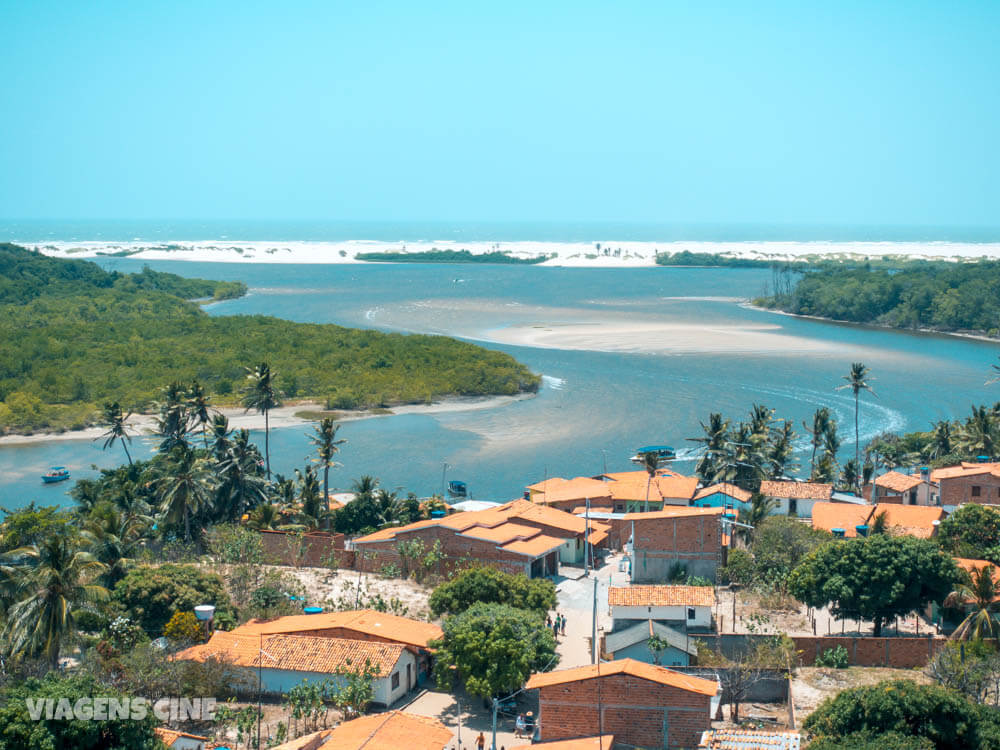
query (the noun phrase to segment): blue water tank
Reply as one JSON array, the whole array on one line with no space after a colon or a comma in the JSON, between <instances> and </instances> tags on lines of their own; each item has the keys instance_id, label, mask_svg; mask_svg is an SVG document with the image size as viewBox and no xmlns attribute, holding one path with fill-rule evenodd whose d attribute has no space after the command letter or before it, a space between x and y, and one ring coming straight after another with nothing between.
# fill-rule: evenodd
<instances>
[{"instance_id":1,"label":"blue water tank","mask_svg":"<svg viewBox=\"0 0 1000 750\"><path fill-rule=\"evenodd\" d=\"M842 528L832 528L831 530L834 537L841 538L845 538L845 530Z\"/></svg>"},{"instance_id":2,"label":"blue water tank","mask_svg":"<svg viewBox=\"0 0 1000 750\"><path fill-rule=\"evenodd\" d=\"M323 612L323 608L316 606L308 606L303 608L303 612L308 615L319 614Z\"/></svg>"}]
</instances>

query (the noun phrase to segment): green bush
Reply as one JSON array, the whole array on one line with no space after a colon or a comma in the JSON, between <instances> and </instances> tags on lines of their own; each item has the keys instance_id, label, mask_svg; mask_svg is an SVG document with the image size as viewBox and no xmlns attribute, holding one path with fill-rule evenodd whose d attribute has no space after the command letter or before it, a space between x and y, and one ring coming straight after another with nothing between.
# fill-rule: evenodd
<instances>
[{"instance_id":1,"label":"green bush","mask_svg":"<svg viewBox=\"0 0 1000 750\"><path fill-rule=\"evenodd\" d=\"M128 617L140 626L151 638L160 637L169 619L177 612L192 612L195 606L205 604L215 605L217 613L232 615L232 605L221 578L217 574L205 572L194 566L167 563L157 567L145 566L134 567L114 588L112 598L125 612Z\"/></svg>"},{"instance_id":2,"label":"green bush","mask_svg":"<svg viewBox=\"0 0 1000 750\"><path fill-rule=\"evenodd\" d=\"M849 665L849 657L847 651L841 644L833 648L827 649L817 656L815 666L838 669L846 669Z\"/></svg>"},{"instance_id":3,"label":"green bush","mask_svg":"<svg viewBox=\"0 0 1000 750\"><path fill-rule=\"evenodd\" d=\"M516 608L535 612L543 616L556 607L555 585L547 579L531 579L521 574L509 574L490 567L483 567L464 570L452 579L440 585L432 592L429 602L430 609L435 615L461 613L477 603L506 604Z\"/></svg>"}]
</instances>

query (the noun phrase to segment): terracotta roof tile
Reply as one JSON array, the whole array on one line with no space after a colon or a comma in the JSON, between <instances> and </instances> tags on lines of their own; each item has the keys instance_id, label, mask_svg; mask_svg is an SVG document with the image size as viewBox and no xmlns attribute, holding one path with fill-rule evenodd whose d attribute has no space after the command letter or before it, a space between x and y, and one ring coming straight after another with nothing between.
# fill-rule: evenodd
<instances>
[{"instance_id":1,"label":"terracotta roof tile","mask_svg":"<svg viewBox=\"0 0 1000 750\"><path fill-rule=\"evenodd\" d=\"M277 746L273 750L441 750L452 741L452 731L435 719L401 711L391 711L361 717L341 724L333 729L324 730L308 736L320 744L303 746L292 744L304 738Z\"/></svg>"},{"instance_id":2,"label":"terracotta roof tile","mask_svg":"<svg viewBox=\"0 0 1000 750\"><path fill-rule=\"evenodd\" d=\"M766 496L787 499L804 499L829 500L833 491L833 485L828 483L821 483L786 481L762 481L760 490L761 494Z\"/></svg>"},{"instance_id":3,"label":"terracotta roof tile","mask_svg":"<svg viewBox=\"0 0 1000 750\"><path fill-rule=\"evenodd\" d=\"M611 496L606 482L587 477L579 477L569 480L556 477L528 487L532 494L532 501L547 504L577 500L583 501L587 499L596 500L608 500Z\"/></svg>"},{"instance_id":4,"label":"terracotta roof tile","mask_svg":"<svg viewBox=\"0 0 1000 750\"><path fill-rule=\"evenodd\" d=\"M620 674L624 674L684 690L714 697L720 688L717 682L695 677L657 666L630 659L621 660L550 672L533 674L526 684L526 690Z\"/></svg>"},{"instance_id":5,"label":"terracotta roof tile","mask_svg":"<svg viewBox=\"0 0 1000 750\"><path fill-rule=\"evenodd\" d=\"M771 731L736 729L719 729L704 731L698 748L707 748L711 750L799 750L801 741L800 733L792 731Z\"/></svg>"},{"instance_id":6,"label":"terracotta roof tile","mask_svg":"<svg viewBox=\"0 0 1000 750\"><path fill-rule=\"evenodd\" d=\"M885 474L878 477L873 481L876 486L883 487L892 491L901 493L906 492L922 484L922 481L919 476L913 476L894 471L890 471Z\"/></svg>"},{"instance_id":7,"label":"terracotta roof tile","mask_svg":"<svg viewBox=\"0 0 1000 750\"><path fill-rule=\"evenodd\" d=\"M606 734L605 735L547 742L513 746L510 750L612 750L614 743L614 734Z\"/></svg>"},{"instance_id":8,"label":"terracotta roof tile","mask_svg":"<svg viewBox=\"0 0 1000 750\"><path fill-rule=\"evenodd\" d=\"M843 528L846 537L853 537L857 536L856 525L871 525L878 514L885 513L887 526L896 533L906 534L920 538L930 538L935 531L934 521L941 521L944 517L944 511L941 507L902 505L895 503L885 503L874 505L856 505L848 503L816 502L812 510L812 528L830 531L834 528Z\"/></svg>"},{"instance_id":9,"label":"terracotta roof tile","mask_svg":"<svg viewBox=\"0 0 1000 750\"><path fill-rule=\"evenodd\" d=\"M621 587L609 587L609 606L714 606L716 602L715 592L713 586L657 585L632 585Z\"/></svg>"},{"instance_id":10,"label":"terracotta roof tile","mask_svg":"<svg viewBox=\"0 0 1000 750\"><path fill-rule=\"evenodd\" d=\"M321 673L334 673L339 667L362 666L369 660L380 676L388 676L404 651L404 645L347 639L296 635L252 635L243 633L216 631L207 643L194 646L177 652L173 659L203 662L211 658L227 661L236 666L254 668L259 667Z\"/></svg>"},{"instance_id":11,"label":"terracotta roof tile","mask_svg":"<svg viewBox=\"0 0 1000 750\"><path fill-rule=\"evenodd\" d=\"M724 494L734 498L743 502L748 502L753 494L749 492L729 483L720 483L711 485L700 490L694 495L694 500L702 499L717 494Z\"/></svg>"},{"instance_id":12,"label":"terracotta roof tile","mask_svg":"<svg viewBox=\"0 0 1000 750\"><path fill-rule=\"evenodd\" d=\"M511 542L502 546L503 550L517 554L537 558L561 547L566 540L562 538L553 537L545 534L539 534L529 539Z\"/></svg>"},{"instance_id":13,"label":"terracotta roof tile","mask_svg":"<svg viewBox=\"0 0 1000 750\"><path fill-rule=\"evenodd\" d=\"M488 528L474 526L461 533L466 536L502 544L519 539L527 539L541 533L537 527L514 523L502 523L494 527Z\"/></svg>"},{"instance_id":14,"label":"terracotta roof tile","mask_svg":"<svg viewBox=\"0 0 1000 750\"><path fill-rule=\"evenodd\" d=\"M938 482L942 479L945 479L986 474L991 474L995 476L1000 476L1000 462L988 462L980 463L964 462L959 465L940 468L931 471L930 478L932 482Z\"/></svg>"},{"instance_id":15,"label":"terracotta roof tile","mask_svg":"<svg viewBox=\"0 0 1000 750\"><path fill-rule=\"evenodd\" d=\"M261 634L294 634L298 632L340 628L370 635L375 635L404 644L419 647L426 647L429 641L443 637L443 631L437 625L370 609L281 617L271 620L253 620L232 630L234 634L256 635Z\"/></svg>"}]
</instances>

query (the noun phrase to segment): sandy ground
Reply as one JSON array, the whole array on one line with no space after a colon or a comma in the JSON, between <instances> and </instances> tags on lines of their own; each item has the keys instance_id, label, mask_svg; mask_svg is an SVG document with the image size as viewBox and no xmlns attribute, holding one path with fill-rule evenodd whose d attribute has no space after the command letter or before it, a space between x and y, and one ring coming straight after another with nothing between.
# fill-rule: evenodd
<instances>
[{"instance_id":1,"label":"sandy ground","mask_svg":"<svg viewBox=\"0 0 1000 750\"><path fill-rule=\"evenodd\" d=\"M615 352L726 353L833 353L842 348L834 342L781 334L779 325L733 325L721 326L634 321L616 322L585 321L565 324L540 323L516 325L487 331L483 335L487 340L514 345L544 348Z\"/></svg>"},{"instance_id":2,"label":"sandy ground","mask_svg":"<svg viewBox=\"0 0 1000 750\"><path fill-rule=\"evenodd\" d=\"M462 397L445 398L436 403L400 405L387 410L371 411L337 411L337 420L341 422L403 414L430 414L490 409L533 397L532 392L512 396ZM106 428L101 426L59 433L38 433L27 435L12 435L0 436L0 446L9 445L70 440L96 440L105 434ZM315 402L303 401L273 409L269 414L270 428L292 427L313 422L298 415L299 413L324 409L323 405ZM228 418L230 429L263 430L265 423L263 415L236 407L216 409ZM127 425L132 435L153 434L156 426L156 416L151 414L134 414L129 418Z\"/></svg>"},{"instance_id":3,"label":"sandy ground","mask_svg":"<svg viewBox=\"0 0 1000 750\"><path fill-rule=\"evenodd\" d=\"M653 266L657 253L686 251L724 255L730 257L782 261L800 259L860 259L876 256L888 256L946 260L1000 255L1000 243L910 242L642 242L614 241L589 242L487 241L468 242L460 241L388 242L358 240L337 242L273 241L236 242L207 240L195 242L183 241L156 242L140 241L23 243L58 257L89 257L125 252L138 259L226 262L305 263L357 263L357 253L376 252L421 252L433 250L466 250L475 254L499 251L524 258L545 254L552 257L541 265L581 267L632 267Z\"/></svg>"},{"instance_id":4,"label":"sandy ground","mask_svg":"<svg viewBox=\"0 0 1000 750\"><path fill-rule=\"evenodd\" d=\"M800 722L817 708L824 699L834 696L845 689L878 683L884 680L909 679L921 684L930 684L931 680L921 670L898 669L875 667L851 667L842 670L811 667L798 668L792 686L796 716L796 720Z\"/></svg>"}]
</instances>

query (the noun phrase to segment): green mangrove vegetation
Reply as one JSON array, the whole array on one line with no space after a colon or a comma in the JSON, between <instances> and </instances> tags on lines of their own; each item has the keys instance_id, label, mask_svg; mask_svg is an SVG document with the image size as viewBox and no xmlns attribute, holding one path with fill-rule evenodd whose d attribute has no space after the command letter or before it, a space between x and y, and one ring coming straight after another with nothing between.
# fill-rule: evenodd
<instances>
[{"instance_id":1,"label":"green mangrove vegetation","mask_svg":"<svg viewBox=\"0 0 1000 750\"><path fill-rule=\"evenodd\" d=\"M467 250L440 250L435 248L429 251L407 252L380 252L358 253L355 257L359 260L371 262L441 263L515 264L537 264L548 260L548 256L542 255L526 258L517 257L501 251L474 254Z\"/></svg>"},{"instance_id":2,"label":"green mangrove vegetation","mask_svg":"<svg viewBox=\"0 0 1000 750\"><path fill-rule=\"evenodd\" d=\"M108 272L88 261L55 259L10 244L0 246L0 432L74 429L92 423L101 404L115 400L127 411L149 411L164 380L197 381L221 404L238 403L247 364L267 359L273 365L278 390L289 399L324 399L328 408L347 409L425 402L447 395L510 395L538 389L539 378L509 355L441 336L391 334L329 325L296 323L267 316L208 316L192 299L220 299L245 293L243 284L187 279L146 269L137 275Z\"/></svg>"},{"instance_id":3,"label":"green mangrove vegetation","mask_svg":"<svg viewBox=\"0 0 1000 750\"><path fill-rule=\"evenodd\" d=\"M914 261L890 268L869 263L853 266L825 264L814 269L807 268L795 284L775 285L775 292L755 301L762 306L796 314L816 316L837 320L909 329L928 329L946 332L972 332L995 336L1000 335L1000 261L979 260L974 262L948 262Z\"/></svg>"}]
</instances>

